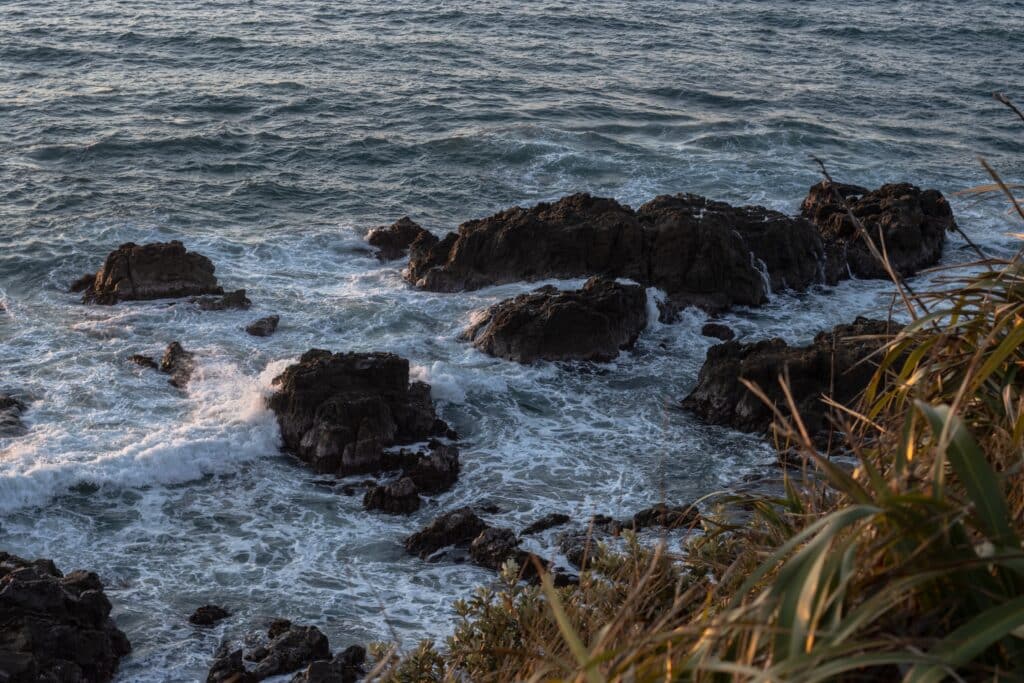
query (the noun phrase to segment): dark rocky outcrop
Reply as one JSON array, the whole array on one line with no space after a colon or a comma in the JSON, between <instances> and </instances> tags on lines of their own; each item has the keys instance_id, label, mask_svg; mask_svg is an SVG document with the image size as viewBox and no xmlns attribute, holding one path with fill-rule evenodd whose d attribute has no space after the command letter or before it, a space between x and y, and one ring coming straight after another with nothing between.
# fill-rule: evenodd
<instances>
[{"instance_id":1,"label":"dark rocky outcrop","mask_svg":"<svg viewBox=\"0 0 1024 683\"><path fill-rule=\"evenodd\" d=\"M508 559L518 559L520 554L519 543L517 536L511 529L488 527L483 531L471 542L469 550L472 560L476 565L498 571Z\"/></svg>"},{"instance_id":2,"label":"dark rocky outcrop","mask_svg":"<svg viewBox=\"0 0 1024 683\"><path fill-rule=\"evenodd\" d=\"M410 553L424 559L449 546L467 546L488 527L470 507L463 507L440 516L423 529L409 536L405 542L405 549Z\"/></svg>"},{"instance_id":3,"label":"dark rocky outcrop","mask_svg":"<svg viewBox=\"0 0 1024 683\"><path fill-rule=\"evenodd\" d=\"M27 429L21 418L22 415L27 408L26 404L17 398L9 395L0 393L0 437L8 437L19 436L25 433Z\"/></svg>"},{"instance_id":4,"label":"dark rocky outcrop","mask_svg":"<svg viewBox=\"0 0 1024 683\"><path fill-rule=\"evenodd\" d=\"M108 305L116 304L121 301L187 297L208 294L224 294L214 275L214 266L208 258L195 252L188 252L180 241L141 245L126 242L108 256L90 286L84 276L71 286L84 292L82 301Z\"/></svg>"},{"instance_id":5,"label":"dark rocky outcrop","mask_svg":"<svg viewBox=\"0 0 1024 683\"><path fill-rule=\"evenodd\" d=\"M110 617L111 605L96 574L79 570L63 575L50 560L28 561L0 551L0 680L12 683L34 683L38 681L97 683L111 680L118 667L119 660L132 650L129 642Z\"/></svg>"},{"instance_id":6,"label":"dark rocky outcrop","mask_svg":"<svg viewBox=\"0 0 1024 683\"><path fill-rule=\"evenodd\" d=\"M688 528L697 525L700 521L701 517L696 507L692 506L670 506L663 503L659 503L649 508L640 511L635 514L632 521L634 529L639 530L644 528L661 527L671 529Z\"/></svg>"},{"instance_id":7,"label":"dark rocky outcrop","mask_svg":"<svg viewBox=\"0 0 1024 683\"><path fill-rule=\"evenodd\" d=\"M193 353L185 350L178 341L170 343L166 349L159 366L160 371L171 376L169 383L173 386L184 389L191 377L195 366Z\"/></svg>"},{"instance_id":8,"label":"dark rocky outcrop","mask_svg":"<svg viewBox=\"0 0 1024 683\"><path fill-rule=\"evenodd\" d=\"M856 277L888 279L888 273L872 254L849 216L848 208L881 250L883 240L891 264L898 275L905 277L938 263L942 253L946 232L955 229L956 225L951 208L941 193L935 190L924 190L906 183L885 185L875 190L853 185L831 183L826 180L812 187L802 206L802 214L816 225L827 245L832 280L844 278L846 269ZM845 207L835 195L840 195Z\"/></svg>"},{"instance_id":9,"label":"dark rocky outcrop","mask_svg":"<svg viewBox=\"0 0 1024 683\"><path fill-rule=\"evenodd\" d=\"M552 513L542 517L529 525L521 531L520 536L524 536L539 533L548 529L568 523L571 519L568 515L561 513Z\"/></svg>"},{"instance_id":10,"label":"dark rocky outcrop","mask_svg":"<svg viewBox=\"0 0 1024 683\"><path fill-rule=\"evenodd\" d=\"M292 678L291 683L354 683L361 678L365 672L363 665L366 659L366 650L362 646L352 645L336 655L330 660L314 661L305 670L298 673Z\"/></svg>"},{"instance_id":11,"label":"dark rocky outcrop","mask_svg":"<svg viewBox=\"0 0 1024 683\"><path fill-rule=\"evenodd\" d=\"M195 610L188 620L192 625L206 626L210 626L230 616L230 613L225 609L216 605L203 605Z\"/></svg>"},{"instance_id":12,"label":"dark rocky outcrop","mask_svg":"<svg viewBox=\"0 0 1024 683\"><path fill-rule=\"evenodd\" d=\"M141 354L134 354L129 357L129 361L139 366L144 368L158 370L160 365L154 358Z\"/></svg>"},{"instance_id":13,"label":"dark rocky outcrop","mask_svg":"<svg viewBox=\"0 0 1024 683\"><path fill-rule=\"evenodd\" d=\"M645 286L656 286L668 292L670 307L697 305L713 311L735 305L762 305L770 288L801 290L822 279L823 243L811 223L760 207L734 207L693 195L660 196L635 211L612 200L578 193L553 203L543 203L529 209L512 208L485 219L468 221L442 239L422 233L411 246L406 278L419 288L435 291L458 291L513 281L597 275L629 278Z\"/></svg>"},{"instance_id":14,"label":"dark rocky outcrop","mask_svg":"<svg viewBox=\"0 0 1024 683\"><path fill-rule=\"evenodd\" d=\"M71 293L81 293L93 287L96 280L96 273L86 273L69 285L68 292Z\"/></svg>"},{"instance_id":15,"label":"dark rocky outcrop","mask_svg":"<svg viewBox=\"0 0 1024 683\"><path fill-rule=\"evenodd\" d=\"M765 432L771 428L773 417L772 411L740 382L741 378L755 382L776 405L785 406L785 400L778 382L778 376L788 370L791 391L802 418L813 436L828 430L828 410L820 397L828 395L841 404L850 405L867 385L877 365L865 360L881 347L886 337L895 333L898 328L887 322L858 318L853 324L836 326L832 331L820 333L810 345L792 348L783 339L771 339L754 343L727 342L710 348L694 389L683 401L683 407L694 412L709 423L723 425L750 432Z\"/></svg>"},{"instance_id":16,"label":"dark rocky outcrop","mask_svg":"<svg viewBox=\"0 0 1024 683\"><path fill-rule=\"evenodd\" d=\"M285 619L276 619L270 626L267 632L265 642L246 652L241 648L233 649L229 643L223 643L214 655L214 661L207 677L207 683L255 683L270 677L295 672L317 661L331 661L331 653L327 637L314 626L298 626ZM252 663L250 667L245 666L247 661Z\"/></svg>"},{"instance_id":17,"label":"dark rocky outcrop","mask_svg":"<svg viewBox=\"0 0 1024 683\"><path fill-rule=\"evenodd\" d=\"M277 329L280 319L279 315L273 315L261 318L253 322L246 326L245 331L252 336L265 337L272 336Z\"/></svg>"},{"instance_id":18,"label":"dark rocky outcrop","mask_svg":"<svg viewBox=\"0 0 1024 683\"><path fill-rule=\"evenodd\" d=\"M195 297L190 300L202 310L207 311L240 310L248 310L251 306L251 301L247 298L245 289L241 289L219 296L209 296Z\"/></svg>"},{"instance_id":19,"label":"dark rocky outcrop","mask_svg":"<svg viewBox=\"0 0 1024 683\"><path fill-rule=\"evenodd\" d=\"M367 510L379 510L389 514L410 514L418 510L422 502L416 485L410 477L403 477L394 482L384 485L377 485L367 491L364 496L363 505Z\"/></svg>"},{"instance_id":20,"label":"dark rocky outcrop","mask_svg":"<svg viewBox=\"0 0 1024 683\"><path fill-rule=\"evenodd\" d=\"M523 363L530 363L539 359L555 361L568 360L611 361L621 350L631 348L647 323L646 294L641 286L620 284L609 279L594 276L578 291L565 291L549 286L498 303L477 319L462 335L482 351L491 355Z\"/></svg>"},{"instance_id":21,"label":"dark rocky outcrop","mask_svg":"<svg viewBox=\"0 0 1024 683\"><path fill-rule=\"evenodd\" d=\"M389 226L382 226L371 229L366 237L367 242L378 249L378 257L382 260L391 260L402 258L416 239L423 235L430 235L430 233L406 216Z\"/></svg>"},{"instance_id":22,"label":"dark rocky outcrop","mask_svg":"<svg viewBox=\"0 0 1024 683\"><path fill-rule=\"evenodd\" d=\"M285 447L317 472L344 475L376 472L394 468L383 450L391 445L422 441L435 434L444 434L448 427L436 417L428 385L421 382L409 383L409 361L389 353L332 353L324 350L314 349L304 353L299 362L290 366L273 381L277 391L269 398L269 406L276 413Z\"/></svg>"},{"instance_id":23,"label":"dark rocky outcrop","mask_svg":"<svg viewBox=\"0 0 1024 683\"><path fill-rule=\"evenodd\" d=\"M725 324L710 322L702 325L701 335L712 338L716 338L722 341L729 341L735 338L735 334L733 330Z\"/></svg>"}]
</instances>

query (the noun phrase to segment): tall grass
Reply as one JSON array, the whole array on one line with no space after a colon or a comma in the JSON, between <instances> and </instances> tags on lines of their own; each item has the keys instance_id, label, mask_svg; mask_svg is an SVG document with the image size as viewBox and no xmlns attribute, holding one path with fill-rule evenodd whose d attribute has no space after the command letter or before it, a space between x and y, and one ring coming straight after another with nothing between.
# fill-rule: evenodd
<instances>
[{"instance_id":1,"label":"tall grass","mask_svg":"<svg viewBox=\"0 0 1024 683\"><path fill-rule=\"evenodd\" d=\"M893 276L911 322L887 341L877 357L878 369L860 404L833 413L857 466L851 472L815 449L790 398L789 412L776 412L776 429L786 442L798 444L815 475L787 481L781 495L743 501L751 516L738 523L734 513L704 515L704 528L673 555L664 544L649 550L630 537L625 553L600 548L577 586L556 589L547 577L539 587L518 584L514 565L506 569L502 583L458 604L457 630L442 648L428 642L406 657L382 656L374 676L393 681L761 681L1024 681L1024 312L1024 255L1007 260L983 259L947 273L932 292L913 292ZM1024 213L1010 186L985 164L994 182L973 192L1003 194L1022 221ZM885 260L885 244L871 246Z\"/></svg>"}]
</instances>

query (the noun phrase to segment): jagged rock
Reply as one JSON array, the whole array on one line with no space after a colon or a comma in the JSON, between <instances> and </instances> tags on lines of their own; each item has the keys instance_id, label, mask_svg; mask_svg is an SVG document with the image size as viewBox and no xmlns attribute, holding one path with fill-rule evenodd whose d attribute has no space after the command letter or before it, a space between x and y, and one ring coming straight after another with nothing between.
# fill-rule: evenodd
<instances>
[{"instance_id":1,"label":"jagged rock","mask_svg":"<svg viewBox=\"0 0 1024 683\"><path fill-rule=\"evenodd\" d=\"M440 516L423 529L407 538L405 542L405 548L409 553L425 559L444 547L453 546L467 546L488 527L470 507L463 507Z\"/></svg>"},{"instance_id":2,"label":"jagged rock","mask_svg":"<svg viewBox=\"0 0 1024 683\"><path fill-rule=\"evenodd\" d=\"M701 332L702 335L707 337L716 338L722 341L729 341L735 338L735 333L731 328L723 324L710 322L703 325Z\"/></svg>"},{"instance_id":3,"label":"jagged rock","mask_svg":"<svg viewBox=\"0 0 1024 683\"><path fill-rule=\"evenodd\" d=\"M149 356L141 354L134 354L128 359L133 363L141 367L150 369L159 370L160 365L156 360Z\"/></svg>"},{"instance_id":4,"label":"jagged rock","mask_svg":"<svg viewBox=\"0 0 1024 683\"><path fill-rule=\"evenodd\" d=\"M333 353L323 350L314 349L304 353L299 362L290 366L273 381L277 391L268 400L270 408L276 413L285 447L317 472L344 475L375 472L388 468L384 448L397 444L419 442L447 427L435 414L429 386L421 382L409 383L409 365L407 360L390 353Z\"/></svg>"},{"instance_id":5,"label":"jagged rock","mask_svg":"<svg viewBox=\"0 0 1024 683\"><path fill-rule=\"evenodd\" d=\"M160 371L171 376L169 382L173 387L184 388L189 381L194 369L194 354L183 349L180 343L176 341L169 344L160 362Z\"/></svg>"},{"instance_id":6,"label":"jagged rock","mask_svg":"<svg viewBox=\"0 0 1024 683\"><path fill-rule=\"evenodd\" d=\"M366 650L362 646L354 645L347 648L329 661L317 661L312 663L303 671L297 674L292 678L291 683L354 683L361 678L364 673L363 665L366 659Z\"/></svg>"},{"instance_id":7,"label":"jagged rock","mask_svg":"<svg viewBox=\"0 0 1024 683\"><path fill-rule=\"evenodd\" d=\"M97 683L111 680L121 658L132 650L129 642L110 617L111 605L96 574L79 570L63 575L50 560L28 561L0 551L0 680L11 683L33 683L37 681L71 683Z\"/></svg>"},{"instance_id":8,"label":"jagged rock","mask_svg":"<svg viewBox=\"0 0 1024 683\"><path fill-rule=\"evenodd\" d=\"M21 416L27 408L26 404L20 400L12 396L5 394L0 394L0 437L8 437L19 436L25 433L27 429L22 420Z\"/></svg>"},{"instance_id":9,"label":"jagged rock","mask_svg":"<svg viewBox=\"0 0 1024 683\"><path fill-rule=\"evenodd\" d=\"M734 207L693 195L659 196L635 212L613 200L578 193L553 203L543 203L529 209L512 208L485 219L466 222L442 239L422 233L411 246L406 278L419 288L435 291L458 291L507 282L595 275L629 278L645 286L656 286L667 292L671 309L693 304L715 311L734 305L762 305L770 288L801 290L822 279L823 243L811 223L760 207Z\"/></svg>"},{"instance_id":10,"label":"jagged rock","mask_svg":"<svg viewBox=\"0 0 1024 683\"><path fill-rule=\"evenodd\" d=\"M470 555L475 564L489 569L500 570L501 566L509 559L516 559L520 553L518 537L511 529L490 527L483 530L470 544Z\"/></svg>"},{"instance_id":11,"label":"jagged rock","mask_svg":"<svg viewBox=\"0 0 1024 683\"><path fill-rule=\"evenodd\" d=\"M773 417L772 411L740 382L741 378L755 382L775 404L785 408L785 399L778 382L779 375L788 370L791 391L802 418L813 436L828 428L828 410L820 397L828 395L841 404L849 405L868 384L878 364L865 360L882 346L886 338L899 329L888 322L857 318L853 324L836 326L832 331L820 333L809 346L791 347L782 339L771 339L754 343L727 342L710 348L698 377L697 385L683 401L683 407L696 413L709 423L729 426L746 432L765 432L771 428Z\"/></svg>"},{"instance_id":12,"label":"jagged rock","mask_svg":"<svg viewBox=\"0 0 1024 683\"><path fill-rule=\"evenodd\" d=\"M203 605L195 610L188 620L191 624L202 626L210 626L230 616L230 613L225 609L216 605Z\"/></svg>"},{"instance_id":13,"label":"jagged rock","mask_svg":"<svg viewBox=\"0 0 1024 683\"><path fill-rule=\"evenodd\" d=\"M212 262L203 255L193 252L188 252L180 241L141 245L127 242L109 255L90 286L85 284L84 276L73 285L84 288L83 301L106 305L113 305L121 301L172 298L210 294L223 294L222 288L218 286Z\"/></svg>"},{"instance_id":14,"label":"jagged rock","mask_svg":"<svg viewBox=\"0 0 1024 683\"><path fill-rule=\"evenodd\" d=\"M811 188L802 206L802 214L817 226L827 245L830 281L845 278L847 270L857 277L885 279L889 277L884 268L871 253L848 214L847 206L881 251L883 238L890 262L898 275L905 277L938 263L942 253L946 232L955 229L956 225L951 208L941 193L935 190L924 190L906 183L885 185L873 191L863 187L822 181ZM846 206L837 200L833 188L842 198Z\"/></svg>"},{"instance_id":15,"label":"jagged rock","mask_svg":"<svg viewBox=\"0 0 1024 683\"><path fill-rule=\"evenodd\" d=\"M191 299L192 303L197 304L200 309L206 311L220 311L232 309L239 310L248 310L251 306L251 301L247 298L245 289L240 289L218 297L214 296L209 296L195 297Z\"/></svg>"},{"instance_id":16,"label":"jagged rock","mask_svg":"<svg viewBox=\"0 0 1024 683\"><path fill-rule=\"evenodd\" d=\"M698 510L692 506L668 506L662 503L656 505L638 512L633 516L633 525L636 530L658 526L672 529L692 527L699 523L701 518Z\"/></svg>"},{"instance_id":17,"label":"jagged rock","mask_svg":"<svg viewBox=\"0 0 1024 683\"><path fill-rule=\"evenodd\" d=\"M521 531L520 536L524 536L538 533L557 526L568 523L571 519L568 515L560 513L552 513L542 517L529 525Z\"/></svg>"},{"instance_id":18,"label":"jagged rock","mask_svg":"<svg viewBox=\"0 0 1024 683\"><path fill-rule=\"evenodd\" d=\"M391 260L403 257L409 248L420 235L430 235L430 233L406 216L389 226L383 226L371 229L366 238L368 243L378 249L378 257L382 260Z\"/></svg>"},{"instance_id":19,"label":"jagged rock","mask_svg":"<svg viewBox=\"0 0 1024 683\"><path fill-rule=\"evenodd\" d=\"M410 477L403 477L396 482L381 486L376 486L366 492L363 502L364 508L368 510L379 510L391 514L400 514L407 515L418 510L422 502L416 485Z\"/></svg>"},{"instance_id":20,"label":"jagged rock","mask_svg":"<svg viewBox=\"0 0 1024 683\"><path fill-rule=\"evenodd\" d=\"M621 350L631 348L647 323L646 294L641 286L620 284L605 278L593 277L580 290L563 292L550 285L498 303L476 319L462 336L484 353L522 363L530 363L536 360L587 360L601 362L613 360Z\"/></svg>"},{"instance_id":21,"label":"jagged rock","mask_svg":"<svg viewBox=\"0 0 1024 683\"><path fill-rule=\"evenodd\" d=\"M249 334L254 336L265 337L271 336L277 329L280 319L279 315L271 315L257 320L246 326L245 331Z\"/></svg>"},{"instance_id":22,"label":"jagged rock","mask_svg":"<svg viewBox=\"0 0 1024 683\"><path fill-rule=\"evenodd\" d=\"M96 280L96 273L86 273L78 279L71 283L68 289L68 293L80 293L92 288Z\"/></svg>"},{"instance_id":23,"label":"jagged rock","mask_svg":"<svg viewBox=\"0 0 1024 683\"><path fill-rule=\"evenodd\" d=\"M294 672L315 662L332 659L327 637L314 626L297 626L284 619L276 619L267 631L267 642L243 654L243 648L233 649L229 643L222 643L215 654L213 663L207 677L207 683L256 683L270 677ZM246 668L245 661L254 662L251 669Z\"/></svg>"},{"instance_id":24,"label":"jagged rock","mask_svg":"<svg viewBox=\"0 0 1024 683\"><path fill-rule=\"evenodd\" d=\"M440 493L448 490L456 483L460 470L460 462L457 448L437 443L433 443L429 454L418 454L413 458L411 463L407 461L404 470L405 475L412 480L418 491L425 493Z\"/></svg>"}]
</instances>

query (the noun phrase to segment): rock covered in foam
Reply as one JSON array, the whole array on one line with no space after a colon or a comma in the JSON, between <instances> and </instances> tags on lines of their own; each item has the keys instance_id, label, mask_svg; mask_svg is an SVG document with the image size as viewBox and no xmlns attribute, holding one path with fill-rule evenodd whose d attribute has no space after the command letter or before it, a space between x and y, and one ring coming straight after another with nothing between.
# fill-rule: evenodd
<instances>
[{"instance_id":1,"label":"rock covered in foam","mask_svg":"<svg viewBox=\"0 0 1024 683\"><path fill-rule=\"evenodd\" d=\"M131 651L130 643L110 617L111 605L96 574L82 570L63 575L50 560L29 561L0 551L0 679L14 683L27 683L39 681L59 681L69 683L96 683L112 680L120 659Z\"/></svg>"},{"instance_id":2,"label":"rock covered in foam","mask_svg":"<svg viewBox=\"0 0 1024 683\"><path fill-rule=\"evenodd\" d=\"M477 319L462 335L484 353L522 363L529 363L539 360L587 360L600 362L613 360L621 350L631 348L647 323L646 294L641 286L621 284L605 278L593 277L579 290L565 292L549 286L498 303Z\"/></svg>"},{"instance_id":3,"label":"rock covered in foam","mask_svg":"<svg viewBox=\"0 0 1024 683\"><path fill-rule=\"evenodd\" d=\"M881 263L875 258L850 217L851 213L867 232L879 250L884 246L892 267L898 275L905 277L938 263L942 254L946 233L957 228L949 202L935 189L924 190L906 183L884 185L874 190L854 185L831 183L826 180L812 187L802 205L802 214L815 224L826 242L832 280L841 279L847 271L858 277L887 279L889 275Z\"/></svg>"},{"instance_id":4,"label":"rock covered in foam","mask_svg":"<svg viewBox=\"0 0 1024 683\"><path fill-rule=\"evenodd\" d=\"M808 346L792 347L779 338L750 343L728 342L710 348L699 374L696 386L683 401L683 407L694 412L709 423L729 426L747 432L764 432L771 428L773 416L772 410L740 382L742 378L756 383L776 405L785 406L786 402L777 378L788 371L791 392L804 422L814 435L828 428L828 409L821 397L829 395L840 404L849 405L868 384L877 366L868 359L898 329L889 322L857 318L853 324L836 326L832 331L820 333Z\"/></svg>"},{"instance_id":5,"label":"rock covered in foam","mask_svg":"<svg viewBox=\"0 0 1024 683\"><path fill-rule=\"evenodd\" d=\"M85 276L72 284L72 291L83 291L83 301L107 305L115 304L122 301L173 298L223 293L214 274L215 268L211 261L203 255L188 251L180 241L141 245L127 243L110 253L90 284Z\"/></svg>"},{"instance_id":6,"label":"rock covered in foam","mask_svg":"<svg viewBox=\"0 0 1024 683\"><path fill-rule=\"evenodd\" d=\"M769 288L802 290L820 280L824 246L814 227L803 218L794 218L760 207L735 207L691 194L658 197L635 211L614 201L581 193L528 209L516 207L484 219L467 222L441 240L429 233L419 235L411 246L406 278L419 288L435 291L459 291L512 281L601 275L626 278L666 291L671 306L697 305L713 311L735 305L760 305L766 300Z\"/></svg>"}]
</instances>

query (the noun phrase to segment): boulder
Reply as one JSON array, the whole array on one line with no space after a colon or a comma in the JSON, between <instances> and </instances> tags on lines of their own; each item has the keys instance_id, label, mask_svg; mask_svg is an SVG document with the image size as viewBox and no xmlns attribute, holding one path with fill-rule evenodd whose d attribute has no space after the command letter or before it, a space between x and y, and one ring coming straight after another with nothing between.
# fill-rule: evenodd
<instances>
[{"instance_id":1,"label":"boulder","mask_svg":"<svg viewBox=\"0 0 1024 683\"><path fill-rule=\"evenodd\" d=\"M68 293L81 293L93 287L96 280L96 273L87 273L71 283L68 289Z\"/></svg>"},{"instance_id":2,"label":"boulder","mask_svg":"<svg viewBox=\"0 0 1024 683\"><path fill-rule=\"evenodd\" d=\"M191 624L201 626L210 626L230 616L230 613L225 609L216 605L203 605L195 610L188 620Z\"/></svg>"},{"instance_id":3,"label":"boulder","mask_svg":"<svg viewBox=\"0 0 1024 683\"><path fill-rule=\"evenodd\" d=\"M252 336L265 337L271 336L277 329L280 319L279 315L273 315L261 318L253 322L246 326L245 331Z\"/></svg>"},{"instance_id":4,"label":"boulder","mask_svg":"<svg viewBox=\"0 0 1024 683\"><path fill-rule=\"evenodd\" d=\"M366 651L364 647L357 645L352 645L336 655L330 660L322 660L313 662L304 670L298 673L291 679L291 683L354 683L361 678L365 672L363 666L366 659Z\"/></svg>"},{"instance_id":5,"label":"boulder","mask_svg":"<svg viewBox=\"0 0 1024 683\"><path fill-rule=\"evenodd\" d=\"M886 279L890 276L872 254L849 216L851 211L881 251L883 242L890 262L898 276L905 277L938 263L942 253L946 233L957 228L952 211L943 195L935 189L924 190L906 183L884 185L874 190L852 185L832 183L826 180L812 187L802 206L802 214L815 224L826 242L831 280L841 279L848 272L857 277Z\"/></svg>"},{"instance_id":6,"label":"boulder","mask_svg":"<svg viewBox=\"0 0 1024 683\"><path fill-rule=\"evenodd\" d=\"M836 326L832 331L820 333L808 346L791 347L783 339L771 339L753 343L727 342L710 348L699 374L696 386L684 400L683 407L694 412L709 423L729 426L746 432L767 432L773 424L773 411L739 382L741 378L755 382L777 406L785 407L785 400L777 378L788 370L791 392L805 424L812 434L827 433L829 411L821 399L827 395L843 405L850 405L867 385L878 365L868 360L899 328L884 321L857 318L853 324Z\"/></svg>"},{"instance_id":7,"label":"boulder","mask_svg":"<svg viewBox=\"0 0 1024 683\"><path fill-rule=\"evenodd\" d=\"M670 529L687 528L699 524L701 517L698 510L693 506L668 506L662 502L649 508L637 512L633 518L633 525L636 530L658 526Z\"/></svg>"},{"instance_id":8,"label":"boulder","mask_svg":"<svg viewBox=\"0 0 1024 683\"><path fill-rule=\"evenodd\" d=\"M21 418L22 415L27 408L26 404L20 400L12 396L5 394L0 394L0 437L8 437L19 436L25 433L27 429Z\"/></svg>"},{"instance_id":9,"label":"boulder","mask_svg":"<svg viewBox=\"0 0 1024 683\"><path fill-rule=\"evenodd\" d=\"M299 362L290 366L272 382L277 390L268 400L269 407L276 413L285 448L317 472L344 475L376 472L389 468L384 449L393 445L421 441L448 428L436 416L428 385L421 382L409 383L409 361L389 353L332 353L324 350L314 349L304 353Z\"/></svg>"},{"instance_id":10,"label":"boulder","mask_svg":"<svg viewBox=\"0 0 1024 683\"><path fill-rule=\"evenodd\" d=\"M716 338L722 341L729 341L735 338L735 334L733 330L725 324L710 322L702 325L701 335L712 338Z\"/></svg>"},{"instance_id":11,"label":"boulder","mask_svg":"<svg viewBox=\"0 0 1024 683\"><path fill-rule=\"evenodd\" d=\"M200 309L206 311L241 310L248 310L251 306L251 301L247 298L245 289L240 289L220 296L212 296L192 297L191 302L197 304Z\"/></svg>"},{"instance_id":12,"label":"boulder","mask_svg":"<svg viewBox=\"0 0 1024 683\"><path fill-rule=\"evenodd\" d=\"M314 626L297 626L284 619L278 619L273 621L267 632L264 642L247 652L242 648L233 649L229 643L222 643L216 653L207 677L207 683L255 683L270 677L295 672L315 662L332 660L327 637ZM245 661L252 662L251 668L246 666Z\"/></svg>"},{"instance_id":13,"label":"boulder","mask_svg":"<svg viewBox=\"0 0 1024 683\"><path fill-rule=\"evenodd\" d=\"M631 348L647 323L646 291L638 285L624 285L602 277L593 277L580 290L562 291L550 286L500 302L476 319L463 336L480 350L491 355L522 363L529 363L539 360L584 360L601 362L612 361L621 350Z\"/></svg>"},{"instance_id":14,"label":"boulder","mask_svg":"<svg viewBox=\"0 0 1024 683\"><path fill-rule=\"evenodd\" d=\"M141 354L134 354L129 357L129 361L141 367L149 369L159 370L160 364L152 357Z\"/></svg>"},{"instance_id":15,"label":"boulder","mask_svg":"<svg viewBox=\"0 0 1024 683\"><path fill-rule=\"evenodd\" d=\"M485 219L468 221L442 239L428 233L419 235L411 246L406 278L417 287L433 291L462 291L505 282L600 275L632 279L644 286L656 286L667 292L671 309L694 304L709 310L720 310L733 305L761 305L771 289L803 289L822 279L823 243L811 223L760 207L735 207L694 195L659 196L635 211L612 200L581 193L528 209L512 208Z\"/></svg>"},{"instance_id":16,"label":"boulder","mask_svg":"<svg viewBox=\"0 0 1024 683\"><path fill-rule=\"evenodd\" d=\"M160 371L171 376L169 382L173 387L184 388L190 380L195 366L193 353L185 350L178 341L170 343L166 349L159 366Z\"/></svg>"},{"instance_id":17,"label":"boulder","mask_svg":"<svg viewBox=\"0 0 1024 683\"><path fill-rule=\"evenodd\" d=\"M463 507L440 516L419 532L414 533L405 540L405 549L411 554L425 559L443 548L451 546L467 546L488 527L470 507Z\"/></svg>"},{"instance_id":18,"label":"boulder","mask_svg":"<svg viewBox=\"0 0 1024 683\"><path fill-rule=\"evenodd\" d=\"M419 453L411 458L405 457L402 462L404 474L413 482L419 492L436 494L449 490L456 483L460 470L460 465L458 449L453 446L441 444L434 441L428 453Z\"/></svg>"},{"instance_id":19,"label":"boulder","mask_svg":"<svg viewBox=\"0 0 1024 683\"><path fill-rule=\"evenodd\" d=\"M363 503L364 508L368 510L380 510L386 513L408 515L418 510L422 502L416 485L410 477L403 477L395 482L384 485L378 485L368 490L364 496Z\"/></svg>"},{"instance_id":20,"label":"boulder","mask_svg":"<svg viewBox=\"0 0 1024 683\"><path fill-rule=\"evenodd\" d=\"M407 252L410 246L422 235L430 235L430 233L406 216L389 226L382 226L371 229L366 237L367 242L378 249L378 259L383 260L391 260L402 258Z\"/></svg>"},{"instance_id":21,"label":"boulder","mask_svg":"<svg viewBox=\"0 0 1024 683\"><path fill-rule=\"evenodd\" d=\"M494 570L500 570L503 564L510 559L518 559L520 552L518 539L512 529L487 527L470 544L469 552L474 563L482 567Z\"/></svg>"},{"instance_id":22,"label":"boulder","mask_svg":"<svg viewBox=\"0 0 1024 683\"><path fill-rule=\"evenodd\" d=\"M571 519L568 515L561 513L552 513L542 517L529 525L521 531L520 536L524 536L539 533L548 529L568 523Z\"/></svg>"},{"instance_id":23,"label":"boulder","mask_svg":"<svg viewBox=\"0 0 1024 683\"><path fill-rule=\"evenodd\" d=\"M58 681L70 683L93 683L109 681L115 675L120 658L132 651L129 642L110 617L111 605L96 574L82 570L63 575L50 560L28 561L0 551L0 680L12 683L33 683L37 681Z\"/></svg>"},{"instance_id":24,"label":"boulder","mask_svg":"<svg viewBox=\"0 0 1024 683\"><path fill-rule=\"evenodd\" d=\"M208 258L195 252L188 252L180 241L141 245L131 243L123 244L109 255L89 286L83 277L72 286L84 289L83 301L110 306L121 301L187 297L208 294L224 294L214 275L214 266Z\"/></svg>"}]
</instances>

